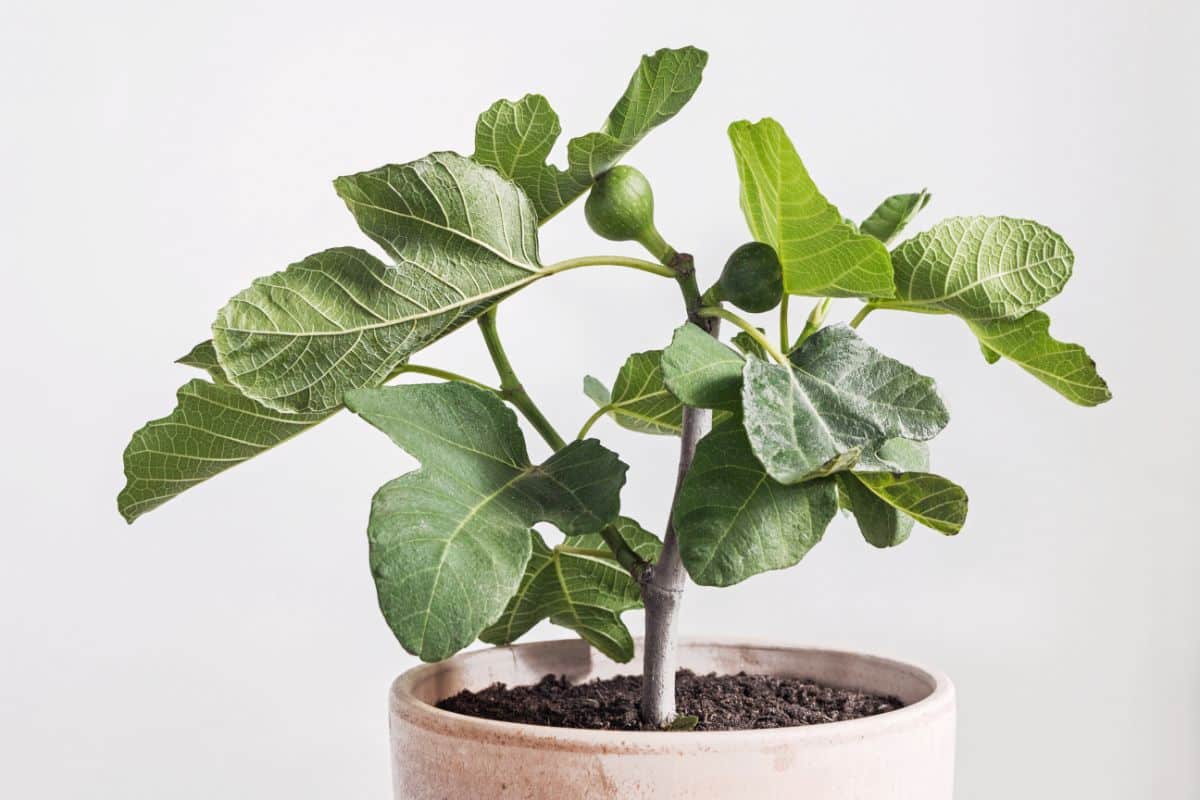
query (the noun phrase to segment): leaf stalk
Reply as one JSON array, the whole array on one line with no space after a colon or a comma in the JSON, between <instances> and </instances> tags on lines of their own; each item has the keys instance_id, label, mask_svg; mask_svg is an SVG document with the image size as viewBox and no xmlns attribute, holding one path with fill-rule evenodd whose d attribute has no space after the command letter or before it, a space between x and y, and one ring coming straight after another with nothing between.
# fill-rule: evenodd
<instances>
[{"instance_id":1,"label":"leaf stalk","mask_svg":"<svg viewBox=\"0 0 1200 800\"><path fill-rule=\"evenodd\" d=\"M699 308L697 314L703 318L722 319L730 322L745 332L759 344L763 347L766 352L779 364L790 369L790 364L786 356L759 330L751 323L735 313L720 307L706 307Z\"/></svg>"},{"instance_id":2,"label":"leaf stalk","mask_svg":"<svg viewBox=\"0 0 1200 800\"><path fill-rule=\"evenodd\" d=\"M611 266L624 267L646 272L664 277L676 277L676 273L668 266L638 258L612 255L602 255L572 258L553 263L543 268L539 274L543 277L579 268L593 266Z\"/></svg>"},{"instance_id":3,"label":"leaf stalk","mask_svg":"<svg viewBox=\"0 0 1200 800\"><path fill-rule=\"evenodd\" d=\"M868 303L862 307L849 323L849 326L856 329L866 318L869 314L877 308L874 304Z\"/></svg>"},{"instance_id":4,"label":"leaf stalk","mask_svg":"<svg viewBox=\"0 0 1200 800\"><path fill-rule=\"evenodd\" d=\"M465 383L501 395L501 390L460 374L450 371L430 366L411 364L404 364L393 372L389 379L408 373L426 375L443 379L449 381L456 381Z\"/></svg>"}]
</instances>

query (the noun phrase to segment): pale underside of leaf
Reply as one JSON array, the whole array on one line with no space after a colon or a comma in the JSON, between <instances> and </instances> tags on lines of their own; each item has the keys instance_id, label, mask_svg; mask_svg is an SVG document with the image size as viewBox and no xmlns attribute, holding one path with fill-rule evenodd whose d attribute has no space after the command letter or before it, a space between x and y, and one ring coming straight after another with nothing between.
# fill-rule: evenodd
<instances>
[{"instance_id":1,"label":"pale underside of leaf","mask_svg":"<svg viewBox=\"0 0 1200 800\"><path fill-rule=\"evenodd\" d=\"M198 344L185 355L177 359L175 363L192 367L206 372L215 383L227 384L228 380L219 362L213 342L209 339Z\"/></svg>"},{"instance_id":2,"label":"pale underside of leaf","mask_svg":"<svg viewBox=\"0 0 1200 800\"><path fill-rule=\"evenodd\" d=\"M741 182L741 205L749 227L756 239L774 246L783 265L784 289L790 294L843 297L891 297L894 293L891 262L885 246L875 238L859 233L819 191L780 124L769 118L753 124L746 121L736 122L729 129Z\"/></svg>"},{"instance_id":3,"label":"pale underside of leaf","mask_svg":"<svg viewBox=\"0 0 1200 800\"><path fill-rule=\"evenodd\" d=\"M1072 273L1074 256L1060 235L1038 222L1004 217L959 217L946 219L898 246L892 255L897 290L895 300L884 305L928 311L952 313L971 321L984 322L1022 316L1060 293Z\"/></svg>"},{"instance_id":4,"label":"pale underside of leaf","mask_svg":"<svg viewBox=\"0 0 1200 800\"><path fill-rule=\"evenodd\" d=\"M986 323L968 322L968 326L979 339L985 355L989 352L1008 359L1074 403L1084 406L1095 406L1110 400L1112 396L1106 381L1099 375L1095 362L1080 345L1062 342L1053 338L1049 332L1050 319L1041 311L1033 311L1016 320L1000 320Z\"/></svg>"},{"instance_id":5,"label":"pale underside of leaf","mask_svg":"<svg viewBox=\"0 0 1200 800\"><path fill-rule=\"evenodd\" d=\"M339 179L336 186L364 230L398 260L392 267L359 249L338 248L313 255L272 276L258 280L223 308L213 326L215 350L228 378L249 397L281 411L323 411L339 405L346 390L377 385L414 352L461 326L512 292L539 278L535 214L523 192L496 172L455 154L437 153L418 161Z\"/></svg>"},{"instance_id":6,"label":"pale underside of leaf","mask_svg":"<svg viewBox=\"0 0 1200 800\"><path fill-rule=\"evenodd\" d=\"M159 506L190 488L287 440L321 422L333 413L286 414L271 410L247 398L230 385L195 379L178 390L176 408L166 417L151 421L134 433L123 455L126 483L118 498L118 507L127 522L132 523L138 516Z\"/></svg>"}]
</instances>

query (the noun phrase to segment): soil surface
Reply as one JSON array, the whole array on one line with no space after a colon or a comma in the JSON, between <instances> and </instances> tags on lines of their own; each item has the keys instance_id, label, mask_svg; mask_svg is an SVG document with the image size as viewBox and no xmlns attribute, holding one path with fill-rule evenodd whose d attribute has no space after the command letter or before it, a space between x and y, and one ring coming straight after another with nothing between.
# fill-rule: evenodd
<instances>
[{"instance_id":1,"label":"soil surface","mask_svg":"<svg viewBox=\"0 0 1200 800\"><path fill-rule=\"evenodd\" d=\"M897 698L823 686L807 679L740 673L736 675L697 675L687 669L678 671L676 681L677 708L680 714L698 717L696 731L760 729L818 724L873 716L903 707ZM509 688L500 682L479 692L464 691L437 704L439 708L466 715L520 723L572 728L627 730L641 730L638 712L641 686L641 676L623 676L573 685L563 676L548 675L535 685Z\"/></svg>"}]
</instances>

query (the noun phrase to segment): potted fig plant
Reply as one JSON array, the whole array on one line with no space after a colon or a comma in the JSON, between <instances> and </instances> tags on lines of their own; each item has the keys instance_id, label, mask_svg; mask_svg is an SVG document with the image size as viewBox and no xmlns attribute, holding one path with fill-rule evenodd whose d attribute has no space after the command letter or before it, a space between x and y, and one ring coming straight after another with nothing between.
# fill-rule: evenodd
<instances>
[{"instance_id":1,"label":"potted fig plant","mask_svg":"<svg viewBox=\"0 0 1200 800\"><path fill-rule=\"evenodd\" d=\"M179 388L175 410L137 431L125 452L120 511L129 522L182 492L348 409L387 435L421 464L375 492L369 520L370 565L383 615L402 647L429 663L399 677L390 696L396 797L661 797L950 798L953 780L954 694L948 679L936 671L861 654L736 642L679 641L676 629L685 582L724 587L801 561L841 509L875 548L896 547L918 523L944 535L958 533L968 512L965 490L930 469L928 444L949 421L933 380L869 344L858 331L868 314L884 309L959 317L989 363L1008 359L1072 402L1089 407L1109 400L1109 390L1083 348L1052 338L1042 304L1059 294L1072 272L1073 254L1059 234L1037 222L1009 217L952 217L894 245L931 196L925 191L890 196L859 224L843 215L817 188L782 127L770 118L729 127L750 241L734 251L708 287L687 250L658 232L647 178L621 161L646 134L678 113L697 90L708 56L689 46L647 55L600 129L569 140L565 169L546 162L561 129L549 101L537 94L496 102L478 118L472 156L444 152L339 178L334 189L386 259L356 247L334 247L254 282L218 312L210 336L179 360L208 374ZM502 345L497 309L514 292L563 272L590 266L628 268L678 283L682 303L663 315L668 335L629 357L610 385L584 376L583 389L597 407L570 440L525 390ZM678 472L662 538L619 512L626 465L593 434L609 424L680 440ZM585 194L586 221L604 239L639 242L648 257L585 255L545 264L539 253L538 228ZM467 377L412 360L423 347L469 325L477 326L498 375ZM540 620L571 629L580 639L510 646ZM520 413L552 452L540 461L530 457L516 414ZM841 298L860 303L849 325L825 323L831 303ZM799 331L790 328L789 302L799 296L815 303ZM620 615L644 606L645 639L634 640ZM768 334L742 314L776 312ZM477 638L498 647L455 656ZM434 380L388 385L410 373ZM541 522L562 532L553 538L533 528ZM620 665L640 656L640 676Z\"/></svg>"}]
</instances>

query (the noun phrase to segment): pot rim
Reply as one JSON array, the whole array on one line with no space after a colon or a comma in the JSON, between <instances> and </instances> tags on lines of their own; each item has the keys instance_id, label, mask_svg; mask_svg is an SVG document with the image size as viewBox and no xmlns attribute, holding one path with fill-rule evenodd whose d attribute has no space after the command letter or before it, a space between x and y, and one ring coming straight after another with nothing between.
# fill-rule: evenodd
<instances>
[{"instance_id":1,"label":"pot rim","mask_svg":"<svg viewBox=\"0 0 1200 800\"><path fill-rule=\"evenodd\" d=\"M934 687L928 696L899 709L870 717L812 725L729 731L635 731L569 728L494 720L446 711L416 698L411 689L453 661L464 661L515 649L579 645L578 639L560 639L492 647L456 655L445 661L419 665L400 674L391 685L388 698L392 716L419 727L459 738L482 738L548 749L597 750L631 752L659 752L665 749L741 746L754 747L777 744L835 745L843 741L877 737L916 726L927 717L944 714L955 705L955 689L949 678L942 672L909 662L859 651L812 646L787 645L767 638L719 637L682 637L679 642L680 649L707 647L812 652L863 660L905 673L928 683Z\"/></svg>"}]
</instances>

